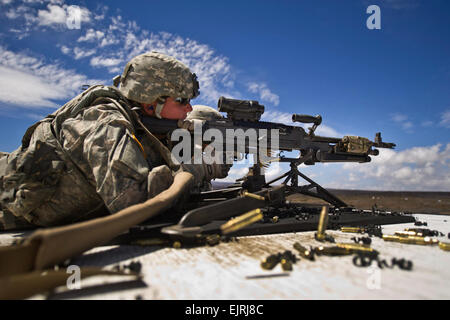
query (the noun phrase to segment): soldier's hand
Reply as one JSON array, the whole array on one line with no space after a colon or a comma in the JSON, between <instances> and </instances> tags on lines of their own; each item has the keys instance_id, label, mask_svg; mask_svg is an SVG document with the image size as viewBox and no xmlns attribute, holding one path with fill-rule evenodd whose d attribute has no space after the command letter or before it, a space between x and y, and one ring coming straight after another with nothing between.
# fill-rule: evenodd
<instances>
[{"instance_id":1,"label":"soldier's hand","mask_svg":"<svg viewBox=\"0 0 450 320\"><path fill-rule=\"evenodd\" d=\"M166 165L162 165L152 169L148 176L147 188L148 192L148 198L152 198L157 195L163 191L168 189L173 182L173 178L172 171Z\"/></svg>"},{"instance_id":2,"label":"soldier's hand","mask_svg":"<svg viewBox=\"0 0 450 320\"><path fill-rule=\"evenodd\" d=\"M193 174L196 184L203 184L204 181L209 182L213 179L219 179L224 178L228 175L231 165L223 164L217 164L215 163L211 164L207 164L204 163L200 164L182 164L181 167L183 171L187 171Z\"/></svg>"},{"instance_id":3,"label":"soldier's hand","mask_svg":"<svg viewBox=\"0 0 450 320\"><path fill-rule=\"evenodd\" d=\"M183 120L178 120L178 122L177 124L179 128L182 128L188 130L192 132L194 131L195 126L201 127L205 122L205 120L193 119L187 119Z\"/></svg>"},{"instance_id":4,"label":"soldier's hand","mask_svg":"<svg viewBox=\"0 0 450 320\"><path fill-rule=\"evenodd\" d=\"M205 178L208 182L208 180L217 179L215 178L221 179L227 177L229 171L231 167L231 165L223 164L218 164L215 163L211 164L201 164L204 166L205 174Z\"/></svg>"}]
</instances>

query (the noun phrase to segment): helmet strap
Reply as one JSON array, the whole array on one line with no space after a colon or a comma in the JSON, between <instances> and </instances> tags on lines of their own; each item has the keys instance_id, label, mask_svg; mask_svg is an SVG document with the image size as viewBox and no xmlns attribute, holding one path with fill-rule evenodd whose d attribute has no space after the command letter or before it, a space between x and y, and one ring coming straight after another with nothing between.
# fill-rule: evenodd
<instances>
[{"instance_id":1,"label":"helmet strap","mask_svg":"<svg viewBox=\"0 0 450 320\"><path fill-rule=\"evenodd\" d=\"M156 117L160 119L162 118L161 115L162 110L165 104L165 101L161 101L159 98L157 101L156 110L155 108L155 113Z\"/></svg>"}]
</instances>

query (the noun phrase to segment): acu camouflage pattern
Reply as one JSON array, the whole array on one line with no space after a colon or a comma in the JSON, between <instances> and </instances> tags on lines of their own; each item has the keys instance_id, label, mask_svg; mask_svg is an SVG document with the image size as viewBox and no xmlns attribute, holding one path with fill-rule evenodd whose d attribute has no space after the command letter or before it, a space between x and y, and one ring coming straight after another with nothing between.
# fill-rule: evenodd
<instances>
[{"instance_id":1,"label":"acu camouflage pattern","mask_svg":"<svg viewBox=\"0 0 450 320\"><path fill-rule=\"evenodd\" d=\"M28 129L19 148L10 154L2 154L0 161L0 223L0 228L11 228L14 224L26 221L34 226L49 226L60 225L116 212L133 204L142 202L163 190L158 185L166 188L171 179L171 172L164 164L159 152L155 151L152 144L138 128L133 118L135 115L127 101L118 89L111 87L95 86L76 97L55 112ZM143 151L136 139L140 141Z\"/></svg>"},{"instance_id":2,"label":"acu camouflage pattern","mask_svg":"<svg viewBox=\"0 0 450 320\"><path fill-rule=\"evenodd\" d=\"M198 82L187 66L174 58L157 52L149 52L138 56L132 59L126 66L120 80L120 89L124 96L131 100L142 103L151 104L160 97L168 96L176 98L185 98L190 99L195 98L198 94Z\"/></svg>"}]
</instances>

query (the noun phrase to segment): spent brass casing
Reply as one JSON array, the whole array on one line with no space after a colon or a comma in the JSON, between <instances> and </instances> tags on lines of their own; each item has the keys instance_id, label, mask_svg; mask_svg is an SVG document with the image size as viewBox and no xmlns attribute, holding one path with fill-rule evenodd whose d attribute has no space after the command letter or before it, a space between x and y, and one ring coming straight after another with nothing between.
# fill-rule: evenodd
<instances>
[{"instance_id":1,"label":"spent brass casing","mask_svg":"<svg viewBox=\"0 0 450 320\"><path fill-rule=\"evenodd\" d=\"M357 227L341 227L341 232L354 233L364 233L365 230L363 228Z\"/></svg>"},{"instance_id":2,"label":"spent brass casing","mask_svg":"<svg viewBox=\"0 0 450 320\"><path fill-rule=\"evenodd\" d=\"M323 206L321 211L319 220L318 227L316 235L314 236L317 238L315 239L320 241L325 240L325 232L327 227L328 221L328 208L325 206Z\"/></svg>"},{"instance_id":3,"label":"spent brass casing","mask_svg":"<svg viewBox=\"0 0 450 320\"><path fill-rule=\"evenodd\" d=\"M277 255L270 255L270 256L265 259L265 260L261 262L261 267L266 270L272 270L280 261L280 257Z\"/></svg>"},{"instance_id":4,"label":"spent brass casing","mask_svg":"<svg viewBox=\"0 0 450 320\"><path fill-rule=\"evenodd\" d=\"M173 248L177 249L181 248L182 245L180 241L174 241L172 245L173 247Z\"/></svg>"},{"instance_id":5,"label":"spent brass casing","mask_svg":"<svg viewBox=\"0 0 450 320\"><path fill-rule=\"evenodd\" d=\"M236 231L245 227L262 219L263 215L260 209L256 209L250 211L227 222L220 227L222 234L227 234Z\"/></svg>"},{"instance_id":6,"label":"spent brass casing","mask_svg":"<svg viewBox=\"0 0 450 320\"><path fill-rule=\"evenodd\" d=\"M301 244L297 242L293 245L295 249L299 252L300 256L306 259L310 260L314 260L314 252L301 245Z\"/></svg>"},{"instance_id":7,"label":"spent brass casing","mask_svg":"<svg viewBox=\"0 0 450 320\"><path fill-rule=\"evenodd\" d=\"M375 251L374 249L366 245L353 243L336 243L337 248L338 247L347 249L355 253L361 252L362 253L374 253Z\"/></svg>"},{"instance_id":8,"label":"spent brass casing","mask_svg":"<svg viewBox=\"0 0 450 320\"><path fill-rule=\"evenodd\" d=\"M383 235L383 240L397 242L406 244L427 245L431 245L438 244L438 240L428 237L411 236L403 237L405 236L387 235Z\"/></svg>"},{"instance_id":9,"label":"spent brass casing","mask_svg":"<svg viewBox=\"0 0 450 320\"><path fill-rule=\"evenodd\" d=\"M407 237L414 236L423 237L423 234L419 232L413 231L397 231L396 230L395 235L402 237Z\"/></svg>"},{"instance_id":10,"label":"spent brass casing","mask_svg":"<svg viewBox=\"0 0 450 320\"><path fill-rule=\"evenodd\" d=\"M252 193L246 192L244 192L243 195L245 197L249 197L254 199L259 200L265 201L265 198L262 196L257 195Z\"/></svg>"},{"instance_id":11,"label":"spent brass casing","mask_svg":"<svg viewBox=\"0 0 450 320\"><path fill-rule=\"evenodd\" d=\"M292 271L292 265L291 261L288 260L290 259L282 258L280 262L281 266L284 271Z\"/></svg>"},{"instance_id":12,"label":"spent brass casing","mask_svg":"<svg viewBox=\"0 0 450 320\"><path fill-rule=\"evenodd\" d=\"M352 250L336 246L330 247L323 247L321 246L317 248L316 247L315 252L316 254L321 255L336 256L349 255L353 253Z\"/></svg>"},{"instance_id":13,"label":"spent brass casing","mask_svg":"<svg viewBox=\"0 0 450 320\"><path fill-rule=\"evenodd\" d=\"M445 251L450 251L450 243L440 242L439 243L439 248Z\"/></svg>"}]
</instances>

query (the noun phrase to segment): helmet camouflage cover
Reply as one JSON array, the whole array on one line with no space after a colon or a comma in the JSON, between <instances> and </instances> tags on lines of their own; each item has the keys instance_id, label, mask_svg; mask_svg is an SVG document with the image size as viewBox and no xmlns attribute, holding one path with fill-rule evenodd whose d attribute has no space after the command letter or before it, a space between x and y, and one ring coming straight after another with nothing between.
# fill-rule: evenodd
<instances>
[{"instance_id":1,"label":"helmet camouflage cover","mask_svg":"<svg viewBox=\"0 0 450 320\"><path fill-rule=\"evenodd\" d=\"M148 52L135 57L128 62L120 79L120 90L128 99L142 103L152 103L160 97L168 96L176 98L184 98L191 99L199 96L199 86L196 75L190 71L188 67L181 62L174 58L158 52Z\"/></svg>"}]
</instances>

